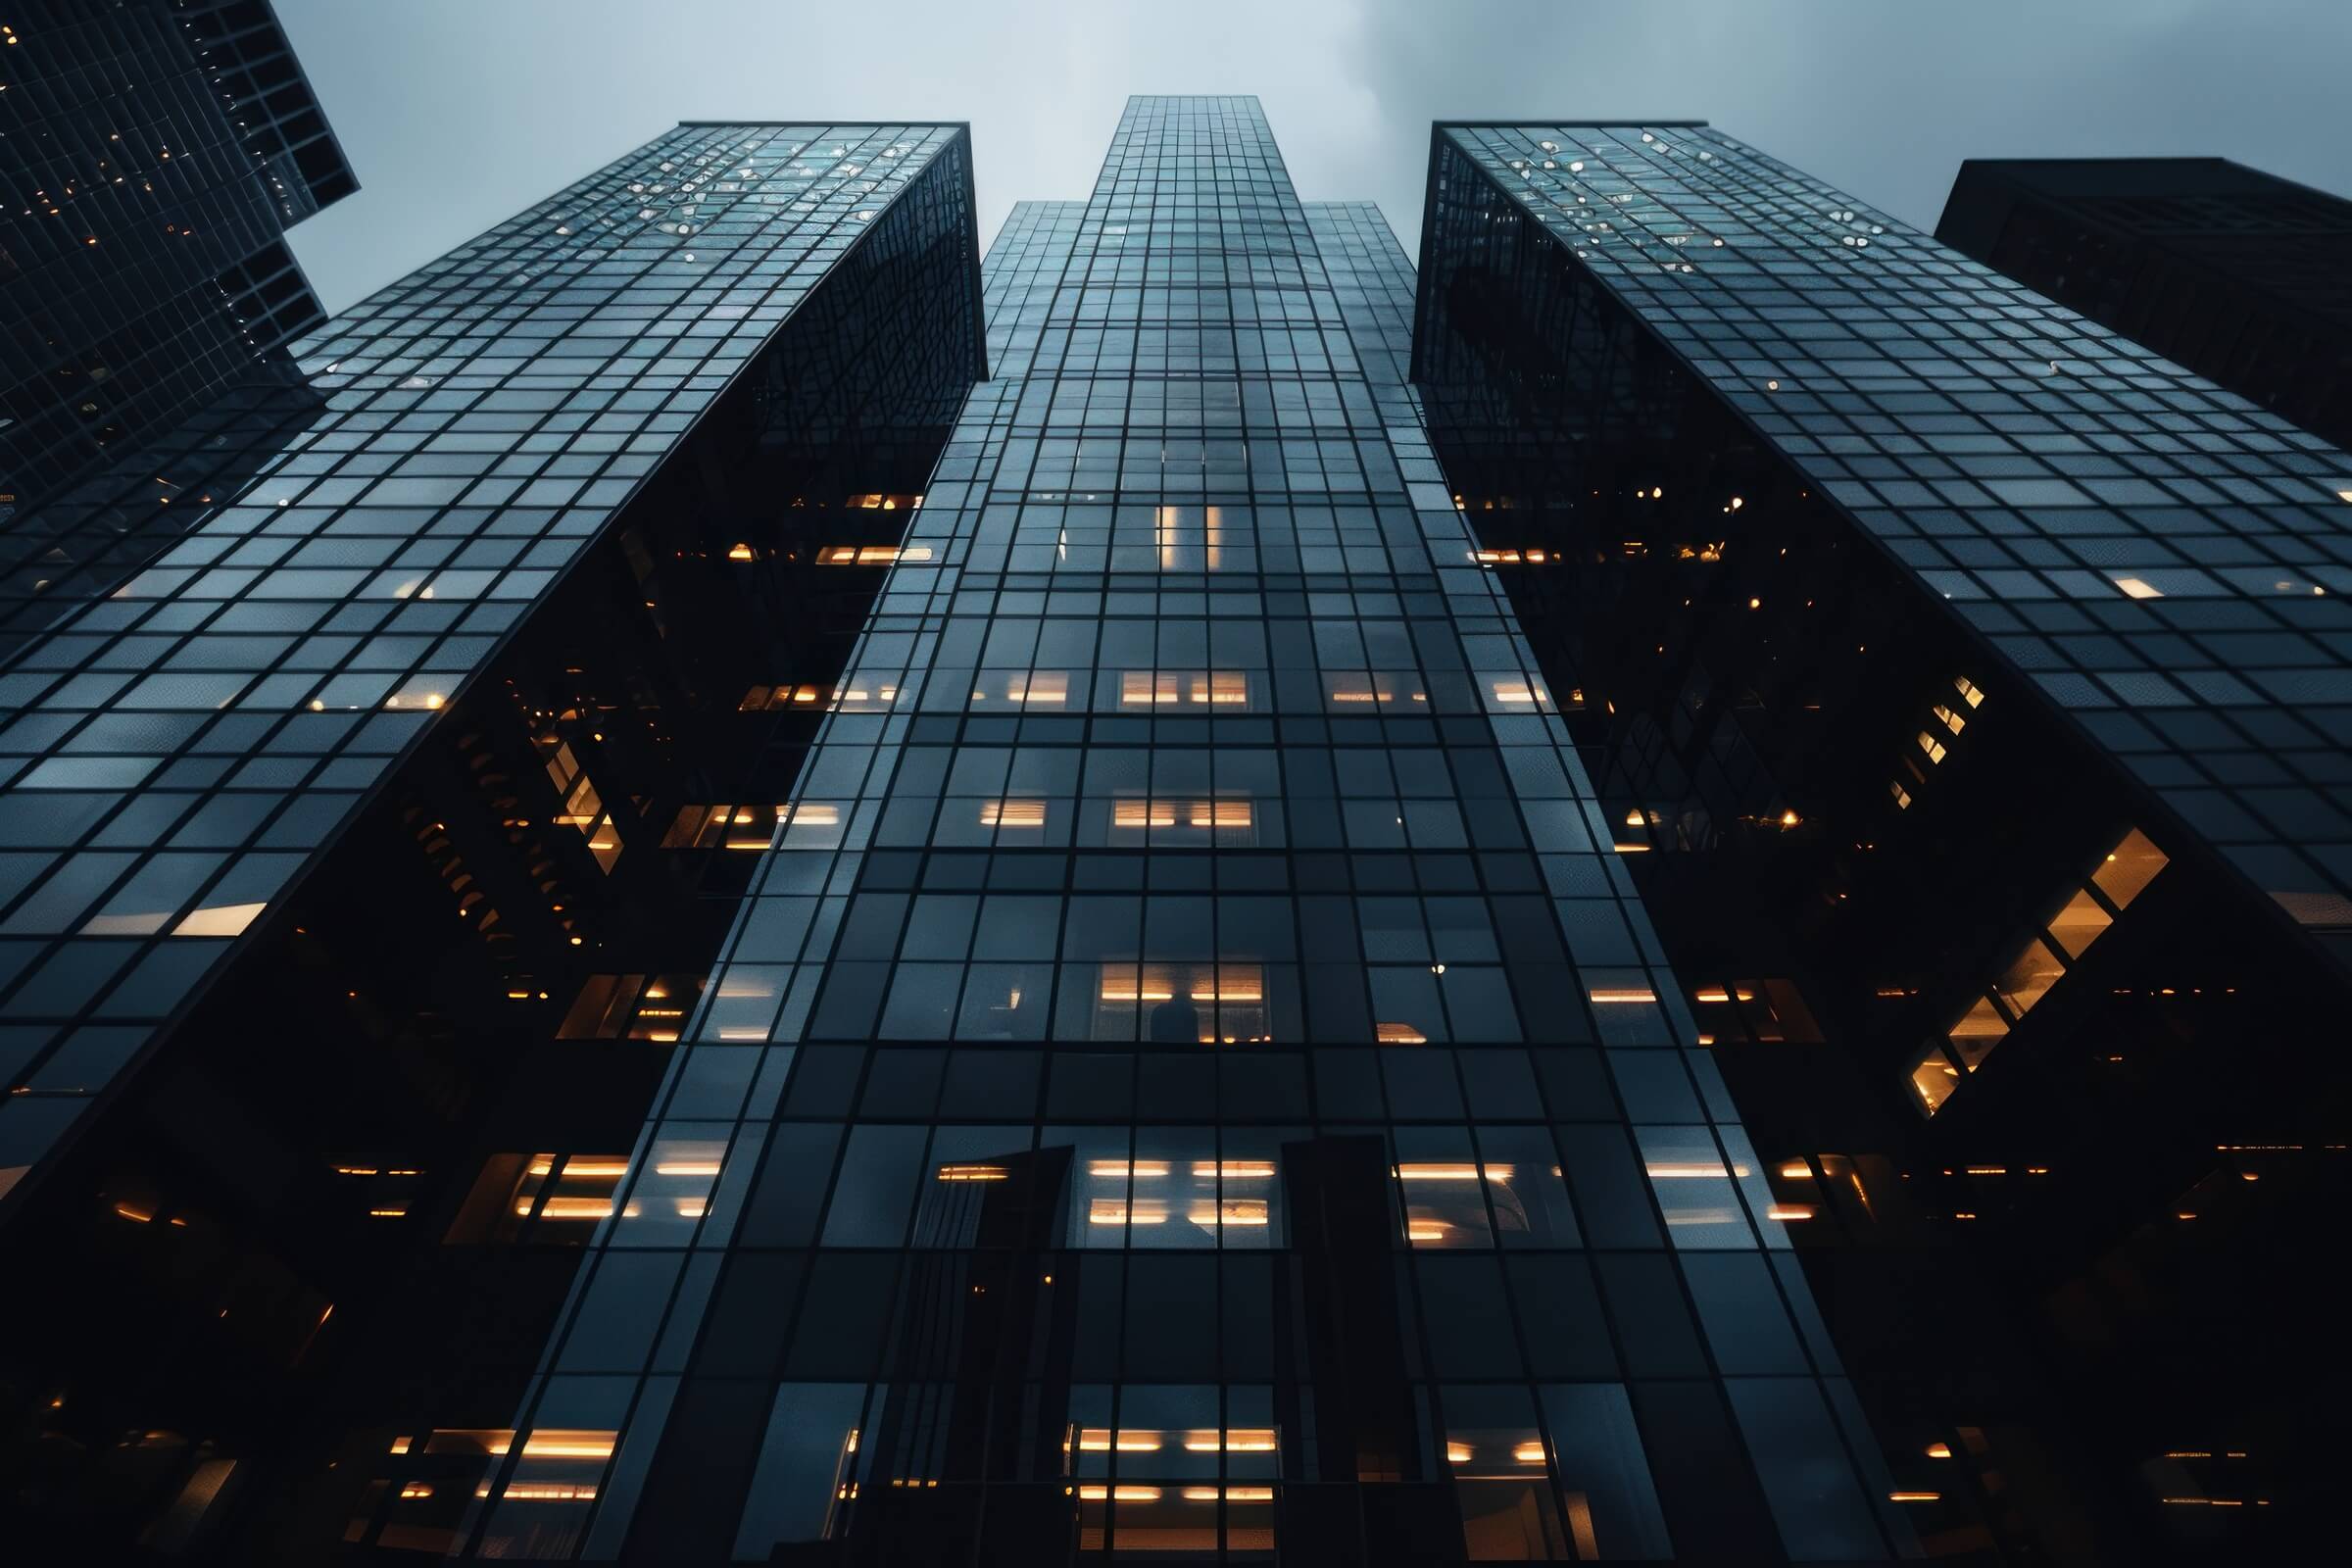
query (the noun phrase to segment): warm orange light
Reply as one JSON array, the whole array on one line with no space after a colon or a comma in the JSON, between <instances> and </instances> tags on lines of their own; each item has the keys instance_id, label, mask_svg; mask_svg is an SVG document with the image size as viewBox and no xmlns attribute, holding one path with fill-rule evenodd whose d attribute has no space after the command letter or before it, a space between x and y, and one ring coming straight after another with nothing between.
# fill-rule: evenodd
<instances>
[{"instance_id":1,"label":"warm orange light","mask_svg":"<svg viewBox=\"0 0 2352 1568\"><path fill-rule=\"evenodd\" d=\"M1231 1452L1271 1452L1277 1448L1276 1434L1270 1429L1236 1429L1222 1433L1215 1429L1198 1429L1186 1433L1183 1444L1185 1450L1193 1452L1213 1452L1221 1450Z\"/></svg>"},{"instance_id":2,"label":"warm orange light","mask_svg":"<svg viewBox=\"0 0 2352 1568\"><path fill-rule=\"evenodd\" d=\"M1427 1036L1416 1026L1409 1023L1393 1021L1377 1023L1376 1028L1376 1039L1379 1044L1408 1044L1415 1045L1427 1043Z\"/></svg>"},{"instance_id":3,"label":"warm orange light","mask_svg":"<svg viewBox=\"0 0 2352 1568\"><path fill-rule=\"evenodd\" d=\"M1078 1446L1082 1451L1105 1451L1136 1452L1157 1451L1163 1445L1163 1434L1153 1430L1121 1429L1115 1436L1106 1429L1081 1429Z\"/></svg>"},{"instance_id":4,"label":"warm orange light","mask_svg":"<svg viewBox=\"0 0 2352 1568\"><path fill-rule=\"evenodd\" d=\"M938 1167L936 1179L945 1182L995 1182L1008 1179L1008 1173L1004 1167L992 1165L949 1164Z\"/></svg>"},{"instance_id":5,"label":"warm orange light","mask_svg":"<svg viewBox=\"0 0 2352 1568\"><path fill-rule=\"evenodd\" d=\"M1512 1448L1512 1458L1518 1462L1528 1464L1542 1464L1547 1458L1542 1442L1532 1441L1518 1444Z\"/></svg>"},{"instance_id":6,"label":"warm orange light","mask_svg":"<svg viewBox=\"0 0 2352 1568\"><path fill-rule=\"evenodd\" d=\"M1469 1163L1428 1162L1401 1162L1396 1168L1396 1174L1402 1181L1457 1181L1476 1180L1481 1173L1482 1167ZM1482 1169L1487 1179L1499 1182L1509 1182L1515 1174L1515 1166L1507 1163L1488 1163Z\"/></svg>"},{"instance_id":7,"label":"warm orange light","mask_svg":"<svg viewBox=\"0 0 2352 1568\"><path fill-rule=\"evenodd\" d=\"M982 802L980 808L980 824L989 827L1022 828L1042 827L1046 819L1047 803L1041 800L1000 800Z\"/></svg>"},{"instance_id":8,"label":"warm orange light","mask_svg":"<svg viewBox=\"0 0 2352 1568\"><path fill-rule=\"evenodd\" d=\"M1121 674L1121 703L1132 706L1159 706L1185 703L1200 705L1243 705L1249 701L1247 674L1241 671L1211 671L1187 674L1131 669Z\"/></svg>"},{"instance_id":9,"label":"warm orange light","mask_svg":"<svg viewBox=\"0 0 2352 1568\"><path fill-rule=\"evenodd\" d=\"M1590 1001L1597 1004L1632 1004L1656 1003L1655 991L1646 987L1605 987L1592 989L1589 993Z\"/></svg>"},{"instance_id":10,"label":"warm orange light","mask_svg":"<svg viewBox=\"0 0 2352 1568\"><path fill-rule=\"evenodd\" d=\"M815 562L821 565L870 565L927 562L933 559L933 547L919 545L892 546L869 545L825 547L816 551Z\"/></svg>"},{"instance_id":11,"label":"warm orange light","mask_svg":"<svg viewBox=\"0 0 2352 1568\"><path fill-rule=\"evenodd\" d=\"M1089 1162L1089 1173L1097 1177L1109 1178L1155 1178L1168 1176L1170 1168L1166 1160L1149 1159L1132 1161L1117 1159L1096 1159Z\"/></svg>"},{"instance_id":12,"label":"warm orange light","mask_svg":"<svg viewBox=\"0 0 2352 1568\"><path fill-rule=\"evenodd\" d=\"M537 1429L526 1438L523 1452L524 1458L610 1458L618 1435L613 1431L564 1429Z\"/></svg>"},{"instance_id":13,"label":"warm orange light","mask_svg":"<svg viewBox=\"0 0 2352 1568\"><path fill-rule=\"evenodd\" d=\"M1008 677L1005 696L1007 701L1018 703L1061 704L1068 700L1068 675L1064 672L1034 671Z\"/></svg>"}]
</instances>

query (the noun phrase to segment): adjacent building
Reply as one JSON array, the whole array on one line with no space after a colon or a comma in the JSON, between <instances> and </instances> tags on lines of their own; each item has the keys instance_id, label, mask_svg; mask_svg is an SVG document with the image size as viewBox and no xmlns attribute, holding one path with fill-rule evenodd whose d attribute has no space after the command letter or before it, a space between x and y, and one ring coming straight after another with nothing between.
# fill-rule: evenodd
<instances>
[{"instance_id":1,"label":"adjacent building","mask_svg":"<svg viewBox=\"0 0 2352 1568\"><path fill-rule=\"evenodd\" d=\"M13 11L0 37L0 122L7 185L0 215L0 648L14 647L75 601L103 593L251 473L256 450L315 410L319 400L288 364L284 345L324 317L285 243L286 229L358 187L267 0L143 0L98 6L38 0Z\"/></svg>"},{"instance_id":2,"label":"adjacent building","mask_svg":"<svg viewBox=\"0 0 2352 1568\"><path fill-rule=\"evenodd\" d=\"M1568 713L1614 836L1797 1229L1818 1295L1931 1547L2085 1561L2274 1550L2317 1539L2315 1447L2338 1396L2325 1309L2294 1276L2295 1239L2341 1197L2344 1075L2305 1048L2342 1010L2352 639L2352 457L2134 343L1703 124L1442 125L1436 130L1414 354L1439 456Z\"/></svg>"},{"instance_id":3,"label":"adjacent building","mask_svg":"<svg viewBox=\"0 0 2352 1568\"><path fill-rule=\"evenodd\" d=\"M2340 446L2352 444L2352 202L2218 157L2081 160L1972 160L1963 164L1936 231L1937 239Z\"/></svg>"},{"instance_id":4,"label":"adjacent building","mask_svg":"<svg viewBox=\"0 0 2352 1568\"><path fill-rule=\"evenodd\" d=\"M442 1376L476 1399L500 1397L482 1358L559 1301L570 1261L537 1249L536 1215L450 1213L506 1148L628 1138L731 917L758 799L782 800L900 527L983 360L967 132L958 124L683 124L348 311L290 351L317 406L255 459L252 474L106 596L73 606L5 665L5 858L7 1246L59 1287L11 1299L7 1389L31 1413L9 1451L17 1537L75 1552L97 1540L244 1555L325 1550L278 1491L334 1456L287 1439L290 1410L327 1408L343 1423L407 1379ZM329 1320L357 1354L322 1357Z\"/></svg>"},{"instance_id":5,"label":"adjacent building","mask_svg":"<svg viewBox=\"0 0 2352 1568\"><path fill-rule=\"evenodd\" d=\"M2328 1317L2296 1269L2342 1185L2344 1075L2315 1038L2344 1002L2352 820L2343 814L2351 459L2171 363L1700 124L1439 125L1419 274L1370 204L1301 202L1255 98L1131 98L1087 199L1020 203L980 262L963 125L684 123L286 345L306 404L203 509L0 662L0 1242L28 1287L0 1303L0 1529L48 1555L887 1562L2121 1561L2280 1550L2323 1538Z\"/></svg>"}]
</instances>

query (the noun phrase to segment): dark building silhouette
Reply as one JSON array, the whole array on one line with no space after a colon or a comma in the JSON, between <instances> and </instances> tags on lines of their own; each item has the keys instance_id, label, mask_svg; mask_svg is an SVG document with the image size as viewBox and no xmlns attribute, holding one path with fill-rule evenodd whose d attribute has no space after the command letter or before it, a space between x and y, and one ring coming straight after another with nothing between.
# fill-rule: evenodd
<instances>
[{"instance_id":1,"label":"dark building silhouette","mask_svg":"<svg viewBox=\"0 0 2352 1568\"><path fill-rule=\"evenodd\" d=\"M118 583L246 479L271 442L283 443L321 403L287 362L284 345L325 318L284 241L287 228L358 187L268 0L124 0L99 5L37 0L11 12L0 60L0 160L9 189L0 211L0 612L1 648Z\"/></svg>"},{"instance_id":2,"label":"dark building silhouette","mask_svg":"<svg viewBox=\"0 0 2352 1568\"><path fill-rule=\"evenodd\" d=\"M1964 161L1936 230L1936 238L2058 302L2171 358L2258 405L2341 446L2352 444L2352 202L2220 158Z\"/></svg>"},{"instance_id":3,"label":"dark building silhouette","mask_svg":"<svg viewBox=\"0 0 2352 1568\"><path fill-rule=\"evenodd\" d=\"M2296 1556L2330 1536L2333 1313L2304 1260L2342 1197L2344 1073L2326 1047L2345 992L2345 456L2157 356L1702 125L1439 125L1420 273L1368 203L1301 203L1254 98L1131 98L1087 199L1018 204L981 262L963 125L685 122L285 346L303 416L258 436L210 512L0 654L0 1252L25 1287L0 1295L0 1531L30 1557L228 1561L453 1558L880 1563L1614 1561L2086 1563Z\"/></svg>"}]
</instances>

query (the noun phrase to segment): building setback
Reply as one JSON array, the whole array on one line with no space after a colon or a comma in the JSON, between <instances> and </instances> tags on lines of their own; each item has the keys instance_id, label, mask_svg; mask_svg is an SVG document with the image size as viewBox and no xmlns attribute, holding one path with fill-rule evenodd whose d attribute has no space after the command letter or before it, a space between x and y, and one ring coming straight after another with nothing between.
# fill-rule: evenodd
<instances>
[{"instance_id":1,"label":"building setback","mask_svg":"<svg viewBox=\"0 0 2352 1568\"><path fill-rule=\"evenodd\" d=\"M2352 442L2352 215L2350 202L2221 158L1971 160L1963 164L1936 231L1938 240L2160 353L2341 447Z\"/></svg>"},{"instance_id":2,"label":"building setback","mask_svg":"<svg viewBox=\"0 0 2352 1568\"><path fill-rule=\"evenodd\" d=\"M2143 1561L2317 1540L2328 1321L2291 1263L2336 1204L2344 1075L2306 1043L2340 1003L2352 835L2342 814L2343 454L1703 125L1437 126L1419 276L1373 206L1300 202L1255 98L1133 97L1087 200L1020 203L979 263L968 132L953 123L684 123L296 340L287 363L317 400L215 505L0 662L1 1246L33 1289L0 1298L8 1538L52 1555L106 1549L236 1561L355 1555L828 1562L1702 1560Z\"/></svg>"}]
</instances>

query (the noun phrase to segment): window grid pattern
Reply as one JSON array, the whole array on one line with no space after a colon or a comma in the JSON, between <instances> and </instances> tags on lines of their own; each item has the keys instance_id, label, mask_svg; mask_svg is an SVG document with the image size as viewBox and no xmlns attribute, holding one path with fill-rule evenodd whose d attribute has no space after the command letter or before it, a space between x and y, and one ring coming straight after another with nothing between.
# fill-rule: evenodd
<instances>
[{"instance_id":1,"label":"window grid pattern","mask_svg":"<svg viewBox=\"0 0 2352 1568\"><path fill-rule=\"evenodd\" d=\"M1584 125L1442 125L1432 177L1486 191L1490 223L1539 223L1802 472L2291 916L2316 929L2352 925L2352 456L1718 130L1693 124Z\"/></svg>"},{"instance_id":2,"label":"window grid pattern","mask_svg":"<svg viewBox=\"0 0 2352 1568\"><path fill-rule=\"evenodd\" d=\"M523 1421L616 1432L565 1529L589 1557L619 1549L638 1512L690 1469L701 1513L716 1450L745 1508L707 1547L747 1559L850 1529L850 1498L941 1479L909 1403L953 1404L936 1364L898 1336L997 1184L1027 1184L1049 1287L1082 1292L1061 1463L1005 1479L1069 1482L1081 1546L1260 1549L1277 1480L1355 1480L1356 1462L1273 1430L1299 1396L1298 1368L1274 1357L1267 1264L1294 1244L1284 1187L1305 1139L1369 1135L1411 1331L1419 1474L1460 1477L1469 1508L1527 1505L1536 1555L1664 1555L1672 1548L1649 1474L1704 1430L1742 1446L1790 1556L1880 1558L1901 1540L1865 1432L1748 1148L1503 595L1452 506L1404 377L1414 275L1375 208L1299 205L1254 99L1131 98L1091 201L1017 206L984 267L994 376L970 394L581 1277ZM1650 1319L1706 1326L1671 1371L1638 1341ZM471 1507L470 1550L523 1528L490 1486ZM1676 1537L1707 1510L1675 1492ZM1179 1456L1172 1431L1226 1437ZM763 1412L722 1432L720 1408Z\"/></svg>"},{"instance_id":3,"label":"window grid pattern","mask_svg":"<svg viewBox=\"0 0 2352 1568\"><path fill-rule=\"evenodd\" d=\"M289 428L231 495L108 598L74 611L0 667L0 1169L20 1178L200 983L710 404L855 246L912 247L969 220L968 134L957 125L684 123L353 308L295 350L326 409Z\"/></svg>"},{"instance_id":4,"label":"window grid pattern","mask_svg":"<svg viewBox=\"0 0 2352 1568\"><path fill-rule=\"evenodd\" d=\"M209 35L221 18L154 0L114 6L33 5L13 13L0 63L0 518L24 513L100 461L120 462L230 385L257 376L257 362L285 342L254 306L284 307L287 324L321 314L282 245L284 229L331 198L293 172L283 140L258 141L274 121L262 101L241 99L228 87L237 49ZM242 6L247 44L269 32L278 43L263 73L274 86L267 103L282 105L333 158L333 193L356 189L302 75L266 7ZM134 476L147 489L131 512L157 507L153 468ZM244 285L255 270L280 273L262 294Z\"/></svg>"}]
</instances>

